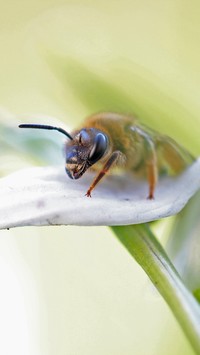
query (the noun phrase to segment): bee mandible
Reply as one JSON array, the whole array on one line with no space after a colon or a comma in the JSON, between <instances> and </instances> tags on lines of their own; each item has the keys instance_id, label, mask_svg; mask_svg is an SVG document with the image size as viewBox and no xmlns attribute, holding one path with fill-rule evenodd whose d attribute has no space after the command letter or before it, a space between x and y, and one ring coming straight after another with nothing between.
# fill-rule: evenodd
<instances>
[{"instance_id":1,"label":"bee mandible","mask_svg":"<svg viewBox=\"0 0 200 355\"><path fill-rule=\"evenodd\" d=\"M148 198L153 200L156 184L159 176L163 174L175 175L181 172L190 164L194 161L193 156L172 139L153 130L141 124L137 118L128 115L108 112L105 112L92 115L83 122L83 128L75 130L70 134L61 128L48 125L34 124L20 124L19 128L30 128L39 129L56 130L68 137L65 146L65 151L66 161L65 170L69 177L73 179L78 179L91 167L99 170L97 174L86 193L86 196L91 197L91 193L103 177L116 165L126 171L147 179L149 188Z\"/></svg>"}]
</instances>

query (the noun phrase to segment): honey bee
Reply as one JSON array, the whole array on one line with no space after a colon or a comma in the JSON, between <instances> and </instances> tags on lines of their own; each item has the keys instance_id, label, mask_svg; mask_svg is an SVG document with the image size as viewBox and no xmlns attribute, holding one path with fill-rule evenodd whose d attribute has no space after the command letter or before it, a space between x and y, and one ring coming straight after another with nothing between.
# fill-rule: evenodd
<instances>
[{"instance_id":1,"label":"honey bee","mask_svg":"<svg viewBox=\"0 0 200 355\"><path fill-rule=\"evenodd\" d=\"M159 176L166 173L170 175L175 175L181 172L190 164L194 161L193 156L172 139L153 130L141 124L138 119L132 116L108 112L105 112L92 115L83 122L83 128L75 130L70 134L62 128L47 125L33 124L22 124L18 126L21 128L31 128L52 130L56 130L67 136L68 139L65 145L65 152L66 160L65 169L68 176L72 179L78 179L91 167L99 170L97 174L86 193L86 196L91 197L91 193L104 176L115 166L117 166L130 173L136 174L147 179L149 192L147 197L153 200L156 184Z\"/></svg>"}]
</instances>

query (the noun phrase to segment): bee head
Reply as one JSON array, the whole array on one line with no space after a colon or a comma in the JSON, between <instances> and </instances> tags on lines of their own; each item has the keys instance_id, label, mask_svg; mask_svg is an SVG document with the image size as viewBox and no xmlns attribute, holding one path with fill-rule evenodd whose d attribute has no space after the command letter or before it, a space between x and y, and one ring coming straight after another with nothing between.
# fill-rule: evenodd
<instances>
[{"instance_id":1,"label":"bee head","mask_svg":"<svg viewBox=\"0 0 200 355\"><path fill-rule=\"evenodd\" d=\"M87 129L83 129L76 133L72 141L68 141L66 144L66 164L65 168L67 173L69 177L73 179L77 179L81 177L89 167L90 167L102 158L106 151L108 146L108 139L106 135L102 132L94 128Z\"/></svg>"},{"instance_id":2,"label":"bee head","mask_svg":"<svg viewBox=\"0 0 200 355\"><path fill-rule=\"evenodd\" d=\"M19 127L22 128L28 128L50 130L54 130L58 131L63 134L68 138L65 151L66 155L66 164L65 168L67 173L69 177L73 179L77 179L81 177L87 169L101 159L105 153L108 147L108 137L102 132L94 128L83 129L77 132L73 135L70 134L65 130L59 127L52 126L48 125L34 124L20 124Z\"/></svg>"}]
</instances>

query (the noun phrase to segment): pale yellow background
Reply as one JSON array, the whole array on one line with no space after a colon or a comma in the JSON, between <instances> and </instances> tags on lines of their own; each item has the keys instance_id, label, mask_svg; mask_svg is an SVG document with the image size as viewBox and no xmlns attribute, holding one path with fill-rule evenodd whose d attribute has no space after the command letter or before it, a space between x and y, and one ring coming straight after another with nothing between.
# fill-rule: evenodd
<instances>
[{"instance_id":1,"label":"pale yellow background","mask_svg":"<svg viewBox=\"0 0 200 355\"><path fill-rule=\"evenodd\" d=\"M51 116L73 126L91 112L79 98L77 93L59 79L47 62L50 54L73 58L121 89L133 99L135 110L145 121L175 137L182 143L189 145L194 154L198 153L199 124L200 44L200 6L198 1L166 1L162 0L150 1L85 1L8 1L0 2L0 109L13 113L19 122L34 114L42 117ZM192 349L166 304L153 287L147 277L106 227L90 228L66 227L28 228L0 232L0 353L8 355L14 354L27 355L173 355L193 354ZM162 229L157 231L163 241Z\"/></svg>"}]
</instances>

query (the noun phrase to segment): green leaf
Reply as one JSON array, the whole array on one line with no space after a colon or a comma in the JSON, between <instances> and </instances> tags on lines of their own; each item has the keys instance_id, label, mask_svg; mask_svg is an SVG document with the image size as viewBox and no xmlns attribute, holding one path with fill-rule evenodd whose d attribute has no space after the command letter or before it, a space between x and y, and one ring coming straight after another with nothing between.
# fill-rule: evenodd
<instances>
[{"instance_id":1,"label":"green leaf","mask_svg":"<svg viewBox=\"0 0 200 355\"><path fill-rule=\"evenodd\" d=\"M143 224L143 225L112 227L113 230L119 240L144 270L165 300L168 304L181 326L192 345L195 351L199 354L200 352L200 307L193 296L185 286L176 270L170 261L166 253L151 231L148 226Z\"/></svg>"},{"instance_id":2,"label":"green leaf","mask_svg":"<svg viewBox=\"0 0 200 355\"><path fill-rule=\"evenodd\" d=\"M191 291L200 287L200 251L199 234L200 226L199 213L200 195L199 191L189 202L183 210L177 215L174 223L170 232L170 237L167 244L167 248L169 255L173 261L178 270L187 286Z\"/></svg>"},{"instance_id":3,"label":"green leaf","mask_svg":"<svg viewBox=\"0 0 200 355\"><path fill-rule=\"evenodd\" d=\"M196 289L193 293L194 297L196 298L199 303L200 303L200 288Z\"/></svg>"}]
</instances>

